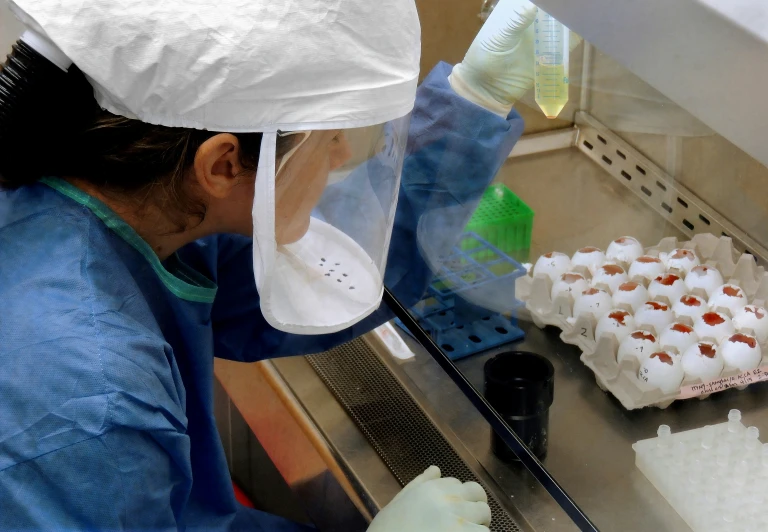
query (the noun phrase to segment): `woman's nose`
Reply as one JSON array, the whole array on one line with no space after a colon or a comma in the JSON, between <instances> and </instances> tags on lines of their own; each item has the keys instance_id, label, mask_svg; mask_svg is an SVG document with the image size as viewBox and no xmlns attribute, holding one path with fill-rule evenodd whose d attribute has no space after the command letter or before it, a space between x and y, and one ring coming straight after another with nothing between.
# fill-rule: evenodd
<instances>
[{"instance_id":1,"label":"woman's nose","mask_svg":"<svg viewBox=\"0 0 768 532\"><path fill-rule=\"evenodd\" d=\"M346 137L344 132L339 132L336 143L332 145L330 156L330 169L334 170L342 166L352 158L352 151L351 146Z\"/></svg>"}]
</instances>

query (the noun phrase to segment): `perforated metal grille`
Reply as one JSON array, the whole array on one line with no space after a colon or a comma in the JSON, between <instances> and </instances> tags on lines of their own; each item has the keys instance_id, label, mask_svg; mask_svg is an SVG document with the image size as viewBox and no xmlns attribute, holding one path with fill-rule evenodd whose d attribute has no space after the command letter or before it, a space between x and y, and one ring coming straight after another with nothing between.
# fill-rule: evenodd
<instances>
[{"instance_id":1,"label":"perforated metal grille","mask_svg":"<svg viewBox=\"0 0 768 532\"><path fill-rule=\"evenodd\" d=\"M342 405L400 483L405 485L432 464L439 466L444 476L451 476L463 481L479 481L445 438L368 345L360 338L324 353L306 357L310 364ZM491 531L521 531L519 527L489 492L489 504L492 514Z\"/></svg>"}]
</instances>

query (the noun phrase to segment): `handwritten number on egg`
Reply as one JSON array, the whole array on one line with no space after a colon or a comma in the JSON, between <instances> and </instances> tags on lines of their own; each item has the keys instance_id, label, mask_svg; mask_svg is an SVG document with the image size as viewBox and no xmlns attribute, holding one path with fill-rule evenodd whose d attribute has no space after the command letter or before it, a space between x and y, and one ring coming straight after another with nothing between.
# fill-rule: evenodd
<instances>
[{"instance_id":1,"label":"handwritten number on egg","mask_svg":"<svg viewBox=\"0 0 768 532\"><path fill-rule=\"evenodd\" d=\"M586 332L587 334L587 330L586 328L582 328L581 336L585 337L587 336Z\"/></svg>"}]
</instances>

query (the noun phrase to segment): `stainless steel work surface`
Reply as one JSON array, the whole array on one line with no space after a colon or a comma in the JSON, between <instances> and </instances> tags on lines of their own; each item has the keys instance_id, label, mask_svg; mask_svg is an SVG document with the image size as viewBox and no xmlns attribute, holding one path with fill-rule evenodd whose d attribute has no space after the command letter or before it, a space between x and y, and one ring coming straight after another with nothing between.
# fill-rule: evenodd
<instances>
[{"instance_id":1,"label":"stainless steel work surface","mask_svg":"<svg viewBox=\"0 0 768 532\"><path fill-rule=\"evenodd\" d=\"M599 529L609 531L685 531L689 528L665 500L635 467L632 443L655 435L659 424L669 424L675 432L725 421L729 410L736 407L742 411L744 424L757 426L763 432L768 430L768 417L764 406L768 404L768 382L754 385L743 391L732 390L713 395L705 400L678 401L665 410L651 408L627 412L611 395L600 390L590 370L579 361L579 349L561 342L554 327L542 330L525 322L526 340L505 347L533 351L545 356L555 365L555 399L550 411L549 453L543 464ZM490 452L490 429L487 423L456 389L448 378L427 353L411 343L417 356L402 368L416 385L423 388L433 404L439 404L446 420L465 446L487 470L538 530L573 530L571 523L550 520L551 503L539 495L542 489L523 468L501 462ZM457 365L477 389L482 390L484 362L503 348L457 361Z\"/></svg>"}]
</instances>

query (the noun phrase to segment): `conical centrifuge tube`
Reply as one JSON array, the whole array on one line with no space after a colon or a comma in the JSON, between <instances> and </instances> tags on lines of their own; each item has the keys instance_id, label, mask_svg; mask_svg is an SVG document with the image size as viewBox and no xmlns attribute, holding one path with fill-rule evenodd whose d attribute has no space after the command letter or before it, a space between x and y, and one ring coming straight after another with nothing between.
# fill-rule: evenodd
<instances>
[{"instance_id":1,"label":"conical centrifuge tube","mask_svg":"<svg viewBox=\"0 0 768 532\"><path fill-rule=\"evenodd\" d=\"M564 25L542 10L538 8L534 24L534 78L535 100L547 118L552 119L557 117L567 103L569 92L569 31Z\"/></svg>"}]
</instances>

